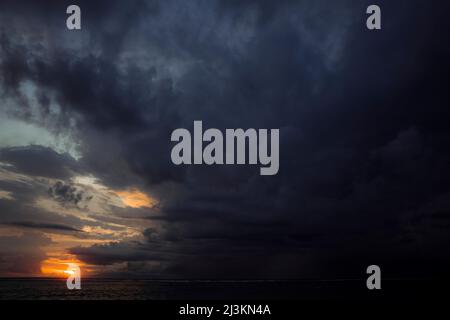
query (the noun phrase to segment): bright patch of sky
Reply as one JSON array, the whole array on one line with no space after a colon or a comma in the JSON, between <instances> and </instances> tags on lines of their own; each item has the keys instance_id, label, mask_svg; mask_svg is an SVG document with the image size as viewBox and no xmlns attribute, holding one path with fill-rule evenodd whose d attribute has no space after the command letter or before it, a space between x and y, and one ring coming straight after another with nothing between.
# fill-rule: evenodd
<instances>
[{"instance_id":1,"label":"bright patch of sky","mask_svg":"<svg viewBox=\"0 0 450 320\"><path fill-rule=\"evenodd\" d=\"M82 158L79 149L79 145L72 137L70 125L63 128L66 130L50 130L58 121L61 111L59 106L49 93L48 100L48 106L44 112L37 98L39 91L35 84L30 81L25 81L20 84L19 88L20 96L13 98L3 98L0 102L0 148L9 147L23 147L33 145L48 147L59 153L67 153L76 159Z\"/></svg>"},{"instance_id":2,"label":"bright patch of sky","mask_svg":"<svg viewBox=\"0 0 450 320\"><path fill-rule=\"evenodd\" d=\"M0 117L0 148L9 147L20 147L33 145L37 145L51 148L52 149L59 153L69 153L73 158L77 159L81 158L81 154L78 151L78 144L72 140L70 136L61 134L55 135L45 128L41 127L37 125L20 120L11 118Z\"/></svg>"}]
</instances>

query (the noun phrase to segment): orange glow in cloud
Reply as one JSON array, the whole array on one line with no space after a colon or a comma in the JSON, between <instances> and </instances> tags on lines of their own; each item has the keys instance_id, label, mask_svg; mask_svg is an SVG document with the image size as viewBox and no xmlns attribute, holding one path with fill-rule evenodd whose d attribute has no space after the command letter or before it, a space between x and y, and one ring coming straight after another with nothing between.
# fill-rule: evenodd
<instances>
[{"instance_id":1,"label":"orange glow in cloud","mask_svg":"<svg viewBox=\"0 0 450 320\"><path fill-rule=\"evenodd\" d=\"M73 260L67 259L49 258L41 263L41 274L46 277L57 277L61 278L68 277L71 273L67 271L69 264L75 264L81 268L86 265L80 261L75 259ZM85 271L90 271L88 270L82 270Z\"/></svg>"},{"instance_id":2,"label":"orange glow in cloud","mask_svg":"<svg viewBox=\"0 0 450 320\"><path fill-rule=\"evenodd\" d=\"M153 207L156 203L156 200L155 200L151 198L146 194L136 189L133 189L129 191L115 191L115 193L122 201L126 206L134 208L138 208L145 207L149 208Z\"/></svg>"}]
</instances>

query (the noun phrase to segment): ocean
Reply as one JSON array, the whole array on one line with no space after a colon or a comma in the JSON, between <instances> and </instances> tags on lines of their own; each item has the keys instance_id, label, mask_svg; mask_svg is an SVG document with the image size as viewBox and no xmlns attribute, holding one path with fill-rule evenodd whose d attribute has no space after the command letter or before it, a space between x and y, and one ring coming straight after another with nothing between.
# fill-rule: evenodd
<instances>
[{"instance_id":1,"label":"ocean","mask_svg":"<svg viewBox=\"0 0 450 320\"><path fill-rule=\"evenodd\" d=\"M156 280L134 279L82 279L80 290L67 290L65 279L33 278L0 278L0 300L286 300L363 299L383 298L396 299L403 297L410 298L419 295L423 295L437 292L421 281L384 281L382 290L368 290L364 279L351 280L307 281L251 280L246 281L236 280L211 281L207 280Z\"/></svg>"},{"instance_id":2,"label":"ocean","mask_svg":"<svg viewBox=\"0 0 450 320\"><path fill-rule=\"evenodd\" d=\"M365 286L364 282L358 281L274 281L267 280L231 281L185 280L153 280L131 279L127 280L119 279L82 279L81 290L67 290L65 279L31 278L2 278L0 282L0 299L7 300L73 299L78 300L176 300L194 299L211 300L244 299L313 299L330 298L342 296L340 292L345 287L345 292L350 293L349 286L357 289L360 285Z\"/></svg>"}]
</instances>

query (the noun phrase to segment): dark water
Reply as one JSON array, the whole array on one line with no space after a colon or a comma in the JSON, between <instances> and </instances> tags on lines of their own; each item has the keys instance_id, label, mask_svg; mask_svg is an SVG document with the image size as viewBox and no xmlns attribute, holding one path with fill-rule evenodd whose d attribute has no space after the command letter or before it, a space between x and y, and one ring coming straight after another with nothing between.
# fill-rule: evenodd
<instances>
[{"instance_id":1,"label":"dark water","mask_svg":"<svg viewBox=\"0 0 450 320\"><path fill-rule=\"evenodd\" d=\"M194 300L198 299L209 300L264 299L268 300L295 299L319 300L324 299L361 299L377 297L390 298L414 294L416 292L427 293L417 288L423 288L420 283L384 282L383 290L376 292L367 290L364 280L307 281L235 281L145 280L82 279L81 290L68 290L65 280L53 279L21 278L23 279L2 278L0 282L0 300L38 300L42 299L97 300Z\"/></svg>"},{"instance_id":2,"label":"dark water","mask_svg":"<svg viewBox=\"0 0 450 320\"><path fill-rule=\"evenodd\" d=\"M336 290L339 291L340 283L314 282L270 281L204 281L180 280L176 281L158 280L122 280L100 279L83 279L80 290L68 290L64 280L56 279L0 279L0 299L86 299L90 300L105 299L141 300L145 299L272 299L317 298L336 295Z\"/></svg>"}]
</instances>

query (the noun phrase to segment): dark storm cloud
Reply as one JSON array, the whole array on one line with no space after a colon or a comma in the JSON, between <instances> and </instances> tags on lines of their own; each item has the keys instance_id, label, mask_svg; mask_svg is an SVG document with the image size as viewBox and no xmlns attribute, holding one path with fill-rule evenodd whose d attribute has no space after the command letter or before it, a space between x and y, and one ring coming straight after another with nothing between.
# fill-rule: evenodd
<instances>
[{"instance_id":1,"label":"dark storm cloud","mask_svg":"<svg viewBox=\"0 0 450 320\"><path fill-rule=\"evenodd\" d=\"M0 274L17 275L23 274L32 275L37 275L40 273L41 261L45 259L47 254L41 248L52 243L51 239L40 234L34 233L26 233L20 236L0 236Z\"/></svg>"},{"instance_id":2,"label":"dark storm cloud","mask_svg":"<svg viewBox=\"0 0 450 320\"><path fill-rule=\"evenodd\" d=\"M12 165L12 169L23 174L34 176L39 176L60 179L66 179L72 176L73 174L82 172L79 164L68 154L60 154L49 148L38 146L30 146L28 147L17 147L0 149L0 161Z\"/></svg>"},{"instance_id":3,"label":"dark storm cloud","mask_svg":"<svg viewBox=\"0 0 450 320\"><path fill-rule=\"evenodd\" d=\"M59 201L63 203L67 203L75 205L78 205L82 200L87 198L89 200L93 196L85 196L83 191L78 189L70 184L66 184L58 180L53 186L49 188L49 194L54 198Z\"/></svg>"},{"instance_id":4,"label":"dark storm cloud","mask_svg":"<svg viewBox=\"0 0 450 320\"><path fill-rule=\"evenodd\" d=\"M42 223L28 222L24 221L22 222L12 222L8 224L8 225L21 227L33 229L55 230L64 231L82 232L82 231L72 227L66 225L54 224L50 223L46 224L47 223Z\"/></svg>"},{"instance_id":5,"label":"dark storm cloud","mask_svg":"<svg viewBox=\"0 0 450 320\"><path fill-rule=\"evenodd\" d=\"M152 261L150 260L159 261L164 260L164 256L155 252L149 251L147 247L138 242L124 243L116 243L114 242L106 245L94 245L89 248L82 247L78 247L70 249L70 253L77 255L79 258L88 263L102 265L108 265L119 262L130 261Z\"/></svg>"},{"instance_id":6,"label":"dark storm cloud","mask_svg":"<svg viewBox=\"0 0 450 320\"><path fill-rule=\"evenodd\" d=\"M65 216L61 214L57 214L35 206L33 208L33 203L38 195L45 194L44 190L39 191L34 189L39 189L39 186L34 185L28 190L25 188L17 188L22 193L27 193L26 195L14 193L13 192L14 200L0 200L0 209L2 213L2 217L0 223L1 225L13 227L26 230L27 229L32 229L55 233L80 232L82 227L86 225L95 226L101 224L99 223L87 222L77 217L71 216ZM77 236L83 237L88 235L74 234Z\"/></svg>"},{"instance_id":7,"label":"dark storm cloud","mask_svg":"<svg viewBox=\"0 0 450 320\"><path fill-rule=\"evenodd\" d=\"M170 275L300 276L319 272L319 265L341 262L342 270L359 260L363 266L368 257L381 261L407 261L415 250L432 251L434 256L445 257L447 250L436 243L449 241L444 232L430 237L436 223L435 213L448 211L450 176L448 142L448 45L441 33L448 25L445 15L448 4L419 1L379 1L383 11L383 31L370 33L364 26L368 1L207 1L138 1L126 6L120 1L103 2L80 2L86 24L80 32L72 33L58 27L60 6L50 2L39 4L37 17L48 16L51 22L45 29L57 40L39 43L20 38L14 31L4 33L1 43L0 70L4 95L21 101L20 84L24 81L33 81L41 95L39 108L45 108L51 94L61 109L56 122L47 126L59 131L74 120L83 157L76 164L108 185L120 188L137 185L161 199L159 212L120 212L121 217L154 222L156 226L144 232L147 243L126 242L71 250L87 262L102 264L159 260ZM191 128L193 120L203 120L205 127L228 128L281 128L280 174L269 178L248 167L174 167L170 161L170 132L179 127ZM29 174L53 169L32 164L25 155L5 149L9 162ZM62 185L51 190L51 194L76 203L78 195L70 186ZM31 11L38 3L28 2L22 6L10 4L10 12ZM68 174L66 169L45 174L58 177ZM16 28L31 28L27 21L18 20ZM65 160L71 171L78 167ZM337 274L340 268L334 268L328 273Z\"/></svg>"}]
</instances>

